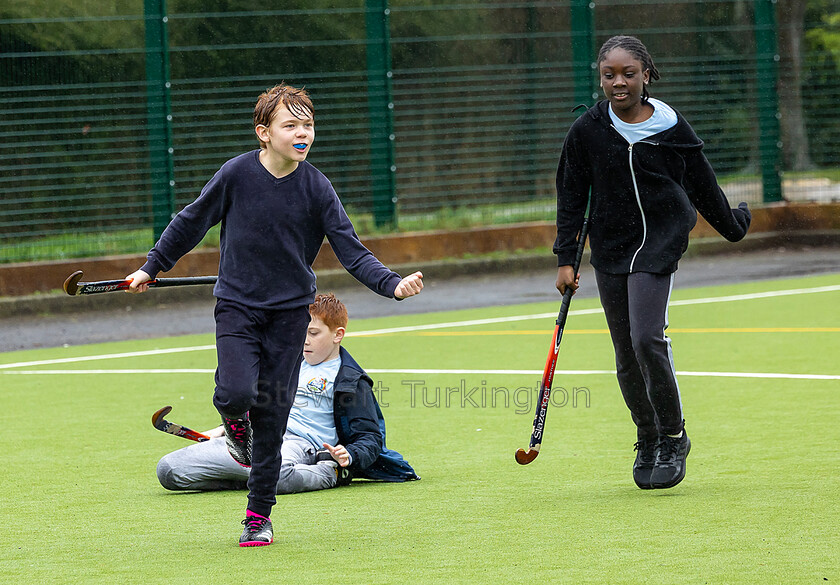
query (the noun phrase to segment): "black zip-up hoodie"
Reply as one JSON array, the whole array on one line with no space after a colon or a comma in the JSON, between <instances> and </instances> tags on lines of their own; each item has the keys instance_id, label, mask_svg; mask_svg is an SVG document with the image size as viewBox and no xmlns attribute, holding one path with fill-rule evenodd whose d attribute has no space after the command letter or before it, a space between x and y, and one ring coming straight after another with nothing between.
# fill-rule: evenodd
<instances>
[{"instance_id":1,"label":"black zip-up hoodie","mask_svg":"<svg viewBox=\"0 0 840 585\"><path fill-rule=\"evenodd\" d=\"M733 210L718 184L713 169L702 152L703 144L686 120L677 112L677 125L632 145L612 126L607 101L601 101L576 120L566 136L557 172L557 237L554 247L559 266L573 265L576 248L575 238L582 224L591 188L590 217L591 264L599 271L614 274L637 272L670 273L676 271L678 261L687 248L689 232L695 225L698 211L727 241L738 241L746 235L752 217L744 201Z\"/></svg>"}]
</instances>

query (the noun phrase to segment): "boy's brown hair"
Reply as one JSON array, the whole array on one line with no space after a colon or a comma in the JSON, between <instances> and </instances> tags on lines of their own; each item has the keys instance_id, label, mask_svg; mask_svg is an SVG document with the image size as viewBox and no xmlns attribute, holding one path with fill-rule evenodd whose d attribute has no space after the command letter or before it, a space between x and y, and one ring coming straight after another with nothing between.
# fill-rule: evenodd
<instances>
[{"instance_id":1,"label":"boy's brown hair","mask_svg":"<svg viewBox=\"0 0 840 585\"><path fill-rule=\"evenodd\" d=\"M348 315L346 307L341 301L337 299L333 293L318 294L309 308L310 316L319 318L331 331L336 331L339 327L346 328L348 321Z\"/></svg>"},{"instance_id":2,"label":"boy's brown hair","mask_svg":"<svg viewBox=\"0 0 840 585\"><path fill-rule=\"evenodd\" d=\"M261 125L268 127L273 119L279 106L284 105L292 115L299 119L314 118L314 107L310 97L304 88L298 88L282 83L266 90L260 95L254 109L254 127ZM260 147L265 149L265 144L260 139Z\"/></svg>"}]
</instances>

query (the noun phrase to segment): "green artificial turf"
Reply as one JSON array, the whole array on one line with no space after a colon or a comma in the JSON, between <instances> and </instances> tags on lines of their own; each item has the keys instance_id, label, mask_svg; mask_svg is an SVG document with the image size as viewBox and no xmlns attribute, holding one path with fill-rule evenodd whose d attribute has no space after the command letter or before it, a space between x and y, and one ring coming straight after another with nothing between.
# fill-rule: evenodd
<instances>
[{"instance_id":1,"label":"green artificial turf","mask_svg":"<svg viewBox=\"0 0 840 585\"><path fill-rule=\"evenodd\" d=\"M345 345L367 369L426 369L427 373L374 373L388 426L388 445L405 455L424 479L404 485L356 482L345 488L281 497L273 513L276 545L251 550L236 547L246 492L171 494L159 486L153 471L160 456L189 442L153 430L149 416L162 405L174 405L169 419L202 430L218 424L211 402L215 353L206 349L155 355L2 367L7 364L213 344L212 336L169 338L0 354L0 445L4 469L0 510L0 582L7 583L651 583L820 583L839 581L840 459L837 454L840 382L836 379L745 378L681 375L680 386L692 446L686 481L671 490L641 491L632 483L634 429L612 374L564 373L568 370L612 370L613 355L603 315L572 313L567 324L541 455L525 468L514 463L514 451L528 445L539 373L491 373L487 370L541 371L550 343L553 317L346 338ZM670 307L671 334L677 371L839 375L840 291ZM352 321L350 332L554 312L559 304L542 304ZM676 291L672 301L840 284L840 275ZM575 299L572 311L599 307L596 299ZM88 374L9 373L96 369ZM205 372L172 374L169 369L197 369ZM443 370L473 370L480 373L434 373ZM154 368L160 372L117 373Z\"/></svg>"}]
</instances>

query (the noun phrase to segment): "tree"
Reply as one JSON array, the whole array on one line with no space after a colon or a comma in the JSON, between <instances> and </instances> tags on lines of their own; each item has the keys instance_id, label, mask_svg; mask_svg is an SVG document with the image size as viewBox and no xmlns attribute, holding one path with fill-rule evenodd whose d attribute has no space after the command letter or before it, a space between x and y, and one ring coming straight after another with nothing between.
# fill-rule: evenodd
<instances>
[{"instance_id":1,"label":"tree","mask_svg":"<svg viewBox=\"0 0 840 585\"><path fill-rule=\"evenodd\" d=\"M778 45L780 57L779 80L777 87L781 115L780 126L783 148L784 165L786 169L796 171L812 169L814 165L811 159L808 135L806 129L802 95L803 77L802 61L804 48L805 26L805 16L808 5L807 0L779 0L777 6L778 36Z\"/></svg>"}]
</instances>

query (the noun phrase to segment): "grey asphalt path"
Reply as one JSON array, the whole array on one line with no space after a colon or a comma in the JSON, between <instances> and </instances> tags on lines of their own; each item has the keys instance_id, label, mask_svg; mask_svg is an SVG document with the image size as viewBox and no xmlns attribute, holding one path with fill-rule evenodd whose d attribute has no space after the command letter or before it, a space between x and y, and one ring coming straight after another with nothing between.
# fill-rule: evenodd
<instances>
[{"instance_id":1,"label":"grey asphalt path","mask_svg":"<svg viewBox=\"0 0 840 585\"><path fill-rule=\"evenodd\" d=\"M214 331L212 300L182 304L162 304L157 306L14 318L0 319L0 352L112 341L210 333ZM499 274L469 275L437 280L427 273L426 289L417 297L400 302L379 297L361 285L353 285L333 290L348 307L352 319L551 301L560 301L559 293L554 289L555 269L547 269ZM840 274L840 248L773 249L728 255L687 257L681 261L675 284L675 288L682 288L831 273ZM582 270L580 298L598 296L591 268L587 264Z\"/></svg>"}]
</instances>

